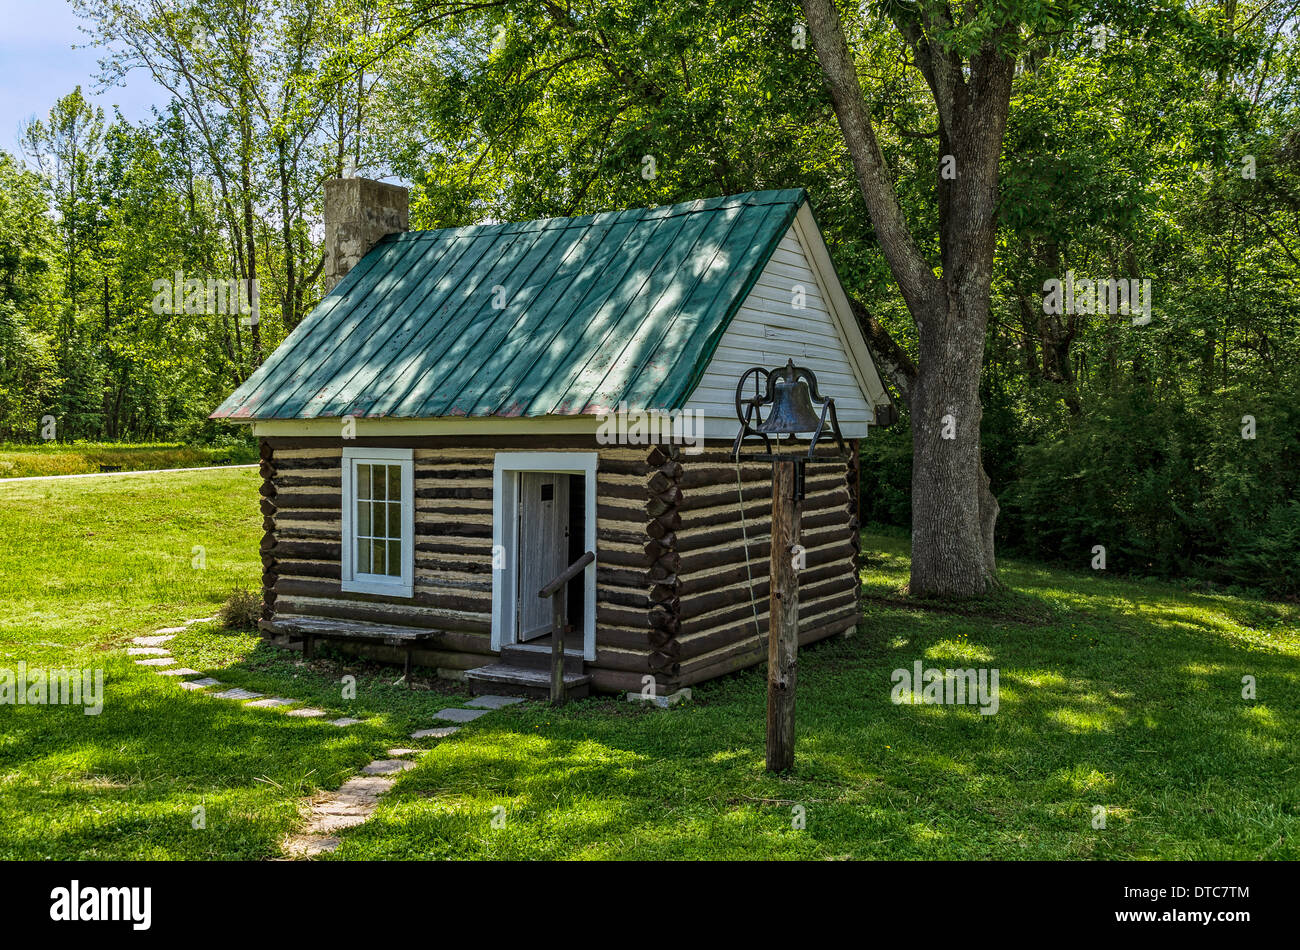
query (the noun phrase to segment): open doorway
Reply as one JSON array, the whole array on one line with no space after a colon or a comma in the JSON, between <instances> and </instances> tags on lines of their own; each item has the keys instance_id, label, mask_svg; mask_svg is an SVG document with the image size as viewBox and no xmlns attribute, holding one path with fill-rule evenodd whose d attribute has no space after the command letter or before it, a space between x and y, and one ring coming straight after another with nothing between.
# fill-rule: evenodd
<instances>
[{"instance_id":1,"label":"open doorway","mask_svg":"<svg viewBox=\"0 0 1300 950\"><path fill-rule=\"evenodd\" d=\"M595 453L548 452L532 453L497 453L494 466L493 539L494 547L492 649L499 651L509 646L531 649L550 649L553 622L552 603L536 594L588 550L595 552ZM595 659L595 562L565 586L566 620L574 633L566 637L566 653L581 653L586 660Z\"/></svg>"},{"instance_id":2,"label":"open doorway","mask_svg":"<svg viewBox=\"0 0 1300 950\"><path fill-rule=\"evenodd\" d=\"M518 642L549 646L553 623L553 611L550 599L541 599L535 595L582 555L585 535L583 530L585 483L582 478L565 473L528 471L519 473L517 573L520 579L517 601ZM583 615L583 584L580 576L569 581L565 592L566 617L569 624L580 628ZM570 649L581 645L570 639Z\"/></svg>"}]
</instances>

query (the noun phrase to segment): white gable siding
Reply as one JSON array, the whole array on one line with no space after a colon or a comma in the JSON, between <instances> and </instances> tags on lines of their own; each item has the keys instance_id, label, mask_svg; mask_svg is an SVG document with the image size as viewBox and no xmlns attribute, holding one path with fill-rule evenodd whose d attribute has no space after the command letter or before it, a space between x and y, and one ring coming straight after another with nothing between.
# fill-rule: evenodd
<instances>
[{"instance_id":1,"label":"white gable siding","mask_svg":"<svg viewBox=\"0 0 1300 950\"><path fill-rule=\"evenodd\" d=\"M771 369L791 360L814 371L822 397L833 397L841 428L846 438L864 438L874 414L853 367L845 341L825 297L828 292L814 273L795 228L792 224L725 332L712 360L684 408L704 411L706 435L734 437L739 425L734 406L735 388L741 374L755 365ZM796 311L793 307L795 286L804 288L804 308Z\"/></svg>"}]
</instances>

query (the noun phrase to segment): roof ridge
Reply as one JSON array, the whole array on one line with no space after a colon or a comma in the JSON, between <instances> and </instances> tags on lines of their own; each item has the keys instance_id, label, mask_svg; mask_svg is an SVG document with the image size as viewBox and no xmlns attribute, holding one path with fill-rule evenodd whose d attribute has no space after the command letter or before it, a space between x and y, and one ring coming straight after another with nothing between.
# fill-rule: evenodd
<instances>
[{"instance_id":1,"label":"roof ridge","mask_svg":"<svg viewBox=\"0 0 1300 950\"><path fill-rule=\"evenodd\" d=\"M782 189L768 189L688 200L667 205L640 206L568 216L556 216L500 222L492 222L457 225L440 228L413 230L391 234L380 240L414 240L451 232L465 232L471 229L500 229L502 233L525 233L534 229L531 225L544 225L536 230L546 230L557 225L562 228L584 227L606 223L606 219L637 215L639 221L652 217L674 217L679 215L714 211L743 204L754 205L801 204L807 200L807 191L802 187ZM768 201L755 201L754 198L772 198Z\"/></svg>"}]
</instances>

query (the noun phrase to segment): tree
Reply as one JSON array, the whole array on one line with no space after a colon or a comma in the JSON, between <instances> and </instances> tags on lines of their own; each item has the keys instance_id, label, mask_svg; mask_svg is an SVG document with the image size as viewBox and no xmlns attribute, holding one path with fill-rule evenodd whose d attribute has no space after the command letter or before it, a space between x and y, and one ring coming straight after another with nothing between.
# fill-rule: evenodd
<instances>
[{"instance_id":1,"label":"tree","mask_svg":"<svg viewBox=\"0 0 1300 950\"><path fill-rule=\"evenodd\" d=\"M96 205L93 196L95 163L102 151L104 117L102 109L90 107L77 86L73 92L57 100L45 121L33 119L23 131L22 144L26 157L42 171L51 188L63 243L64 287L65 307L63 311L60 356L66 362L75 333L85 275L79 265L96 224Z\"/></svg>"},{"instance_id":2,"label":"tree","mask_svg":"<svg viewBox=\"0 0 1300 950\"><path fill-rule=\"evenodd\" d=\"M919 359L908 396L913 437L911 593L924 595L967 596L984 593L997 583L993 535L999 508L981 461L979 385L989 310L997 225L999 165L1025 11L1014 4L996 10L980 3L956 7L943 0L889 3L887 11L933 96L941 163L935 171L940 257L940 275L920 250L902 210L892 176L881 152L866 99L834 0L802 0L809 30L874 230L918 332Z\"/></svg>"}]
</instances>

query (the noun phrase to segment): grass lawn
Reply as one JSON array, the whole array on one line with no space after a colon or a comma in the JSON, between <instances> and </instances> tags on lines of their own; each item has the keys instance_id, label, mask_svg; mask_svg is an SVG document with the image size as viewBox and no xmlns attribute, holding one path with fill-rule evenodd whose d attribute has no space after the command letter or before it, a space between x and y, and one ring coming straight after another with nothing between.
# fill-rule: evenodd
<instances>
[{"instance_id":1,"label":"grass lawn","mask_svg":"<svg viewBox=\"0 0 1300 950\"><path fill-rule=\"evenodd\" d=\"M100 443L43 443L39 444L0 444L0 478L47 476L122 471L134 471L254 463L258 460L256 446L237 444L217 447L184 445L180 443L128 444Z\"/></svg>"},{"instance_id":2,"label":"grass lawn","mask_svg":"<svg viewBox=\"0 0 1300 950\"><path fill-rule=\"evenodd\" d=\"M430 748L362 826L342 832L343 845L331 858L1059 858L1300 858L1300 611L1292 606L1012 562L1002 565L1009 593L959 609L910 605L896 594L908 571L906 540L871 534L865 632L803 651L799 665L797 770L780 778L763 772L764 678L757 669L698 687L692 705L652 711L610 698L592 698L557 711L534 703L498 711L445 740L416 743L406 737L436 710L465 700L450 687L411 691L391 685L401 671L329 658L304 666L253 637L195 625L169 645L179 661L232 683L371 718L347 730L191 694L124 658L129 637L212 613L230 586L258 582L256 472L236 470L0 487L0 666L103 666L107 701L100 717L61 707L0 706L0 858L271 858L298 820L301 798L339 784L394 743ZM984 717L973 707L893 704L891 672L920 660L927 666L998 668L999 712ZM357 675L357 699L341 700L339 677ZM1242 676L1256 680L1258 699L1242 699ZM193 546L203 545L207 567L192 568ZM198 804L206 808L206 829L190 827ZM1105 829L1093 828L1095 806L1105 807Z\"/></svg>"}]
</instances>

